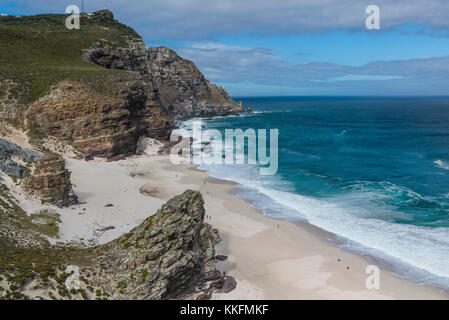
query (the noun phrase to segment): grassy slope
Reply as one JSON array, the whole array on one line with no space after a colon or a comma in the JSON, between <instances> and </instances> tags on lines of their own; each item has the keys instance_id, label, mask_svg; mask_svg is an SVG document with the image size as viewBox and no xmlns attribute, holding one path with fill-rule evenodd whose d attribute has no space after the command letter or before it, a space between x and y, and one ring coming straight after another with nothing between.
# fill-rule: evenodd
<instances>
[{"instance_id":1,"label":"grassy slope","mask_svg":"<svg viewBox=\"0 0 449 320\"><path fill-rule=\"evenodd\" d=\"M88 81L94 88L101 90L104 78L125 71L105 69L82 60L82 50L90 47L97 43L114 47L126 46L125 36L139 37L134 30L112 19L97 14L89 18L83 17L81 21L81 26L79 30L74 29L70 30L65 27L65 21L68 15L41 15L22 17L0 17L0 79L13 79L22 85L12 94L18 98L20 102L29 103L34 101L45 94L51 86L64 79Z\"/></svg>"}]
</instances>

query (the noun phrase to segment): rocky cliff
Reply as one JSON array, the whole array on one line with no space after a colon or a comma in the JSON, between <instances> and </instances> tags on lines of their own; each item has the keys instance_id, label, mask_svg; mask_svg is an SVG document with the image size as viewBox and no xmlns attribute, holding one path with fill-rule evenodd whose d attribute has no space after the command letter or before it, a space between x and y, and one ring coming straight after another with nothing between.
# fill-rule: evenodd
<instances>
[{"instance_id":1,"label":"rocky cliff","mask_svg":"<svg viewBox=\"0 0 449 320\"><path fill-rule=\"evenodd\" d=\"M183 59L176 54L176 52L166 47L159 47L157 48L149 48L148 53L148 58L152 77L151 78L155 88L157 89L159 98L162 105L171 117L178 119L186 119L194 117L208 117L222 115L222 116L240 114L243 110L241 105L235 103L228 95L224 89L215 85L210 83L198 69L193 62Z\"/></svg>"},{"instance_id":2,"label":"rocky cliff","mask_svg":"<svg viewBox=\"0 0 449 320\"><path fill-rule=\"evenodd\" d=\"M223 88L210 83L198 69L193 62L183 59L176 54L176 52L166 47L150 48L146 50L142 40L136 39L129 39L127 48L117 48L109 47L91 48L84 50L83 59L107 68L116 69L133 70L139 72L143 78L150 81L155 91L158 102L172 119L186 119L195 117L226 116L240 114L243 110L242 106L234 102Z\"/></svg>"},{"instance_id":3,"label":"rocky cliff","mask_svg":"<svg viewBox=\"0 0 449 320\"><path fill-rule=\"evenodd\" d=\"M93 156L111 158L118 155L127 155L136 153L137 143L141 136L147 136L162 140L168 139L171 132L171 123L164 111L155 101L151 90L144 81L134 74L127 74L119 78L105 78L104 82L107 86L102 93L81 82L63 81L52 87L47 95L30 105L25 117L25 125L29 128L36 128L46 136L49 135L71 145L87 157Z\"/></svg>"},{"instance_id":4,"label":"rocky cliff","mask_svg":"<svg viewBox=\"0 0 449 320\"><path fill-rule=\"evenodd\" d=\"M0 17L0 62L2 66L0 73L0 118L16 121L28 129L33 141L38 144L47 136L53 136L71 145L88 157L96 156L110 158L135 153L137 142L142 135L161 140L168 140L173 126L173 119L185 119L193 117L239 114L243 107L234 103L223 89L208 82L192 62L182 59L173 51L164 47L147 49L143 40L134 30L116 21L110 11L103 10L81 18L81 30L69 30L64 27L66 15L47 15L24 17Z\"/></svg>"},{"instance_id":5,"label":"rocky cliff","mask_svg":"<svg viewBox=\"0 0 449 320\"><path fill-rule=\"evenodd\" d=\"M26 191L36 195L44 202L63 207L76 203L77 199L73 193L70 178L70 173L65 167L65 162L62 157L55 155L45 155L36 151L23 148L7 140L0 139L0 175L5 174L12 178L14 182L23 186Z\"/></svg>"}]
</instances>

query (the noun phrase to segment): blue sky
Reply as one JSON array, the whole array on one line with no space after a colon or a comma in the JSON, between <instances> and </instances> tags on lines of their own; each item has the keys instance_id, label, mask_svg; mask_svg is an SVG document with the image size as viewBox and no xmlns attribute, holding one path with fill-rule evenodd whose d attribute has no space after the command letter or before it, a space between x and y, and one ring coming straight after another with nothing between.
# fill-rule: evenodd
<instances>
[{"instance_id":1,"label":"blue sky","mask_svg":"<svg viewBox=\"0 0 449 320\"><path fill-rule=\"evenodd\" d=\"M84 0L87 11L102 9L105 5L112 10L118 20L135 28L143 37L148 46L168 46L176 50L182 57L194 61L207 78L224 87L234 96L289 95L449 95L449 0L276 0L225 0L221 1L199 0ZM19 15L53 12L58 13L64 12L66 6L81 3L81 1L32 0L0 1L0 13ZM366 6L376 4L380 10L380 30L369 30L365 28Z\"/></svg>"}]
</instances>

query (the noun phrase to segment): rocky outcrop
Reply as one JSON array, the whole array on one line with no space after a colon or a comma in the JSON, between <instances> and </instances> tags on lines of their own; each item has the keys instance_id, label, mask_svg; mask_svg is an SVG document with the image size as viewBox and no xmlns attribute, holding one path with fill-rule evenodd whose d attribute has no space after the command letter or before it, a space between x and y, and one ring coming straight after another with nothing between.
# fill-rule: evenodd
<instances>
[{"instance_id":1,"label":"rocky outcrop","mask_svg":"<svg viewBox=\"0 0 449 320\"><path fill-rule=\"evenodd\" d=\"M206 117L222 115L224 116L238 114L243 110L241 106L233 102L224 89L210 83L198 69L193 62L181 58L172 50L166 47L148 48L148 58L152 77L150 77L157 91L161 104L171 117L178 119L185 119L195 117Z\"/></svg>"},{"instance_id":2,"label":"rocky outcrop","mask_svg":"<svg viewBox=\"0 0 449 320\"><path fill-rule=\"evenodd\" d=\"M131 70L136 71L145 79L149 80L152 84L151 88L155 90L157 100L159 104L172 119L186 119L194 117L204 117L234 115L244 112L242 105L234 102L223 88L210 83L198 69L193 62L183 59L176 54L176 52L166 47L150 48L146 52L145 45L141 39L129 39L127 48L102 47L85 50L84 59L107 68Z\"/></svg>"},{"instance_id":3,"label":"rocky outcrop","mask_svg":"<svg viewBox=\"0 0 449 320\"><path fill-rule=\"evenodd\" d=\"M36 194L41 198L43 202L55 204L62 207L77 203L77 197L72 192L72 187L70 179L70 172L65 167L65 162L63 158L55 155L51 155L40 159L37 163L34 173L24 181L24 187L30 191Z\"/></svg>"},{"instance_id":4,"label":"rocky outcrop","mask_svg":"<svg viewBox=\"0 0 449 320\"><path fill-rule=\"evenodd\" d=\"M214 260L214 246L219 240L218 232L209 225L203 223L205 211L203 198L199 192L188 190L182 194L170 200L154 215L147 219L140 225L125 235L116 240L96 249L101 256L97 262L105 268L108 280L98 280L105 290L118 299L165 299L186 297L186 296L207 298L212 291L222 286L223 280L220 272L216 270Z\"/></svg>"},{"instance_id":5,"label":"rocky outcrop","mask_svg":"<svg viewBox=\"0 0 449 320\"><path fill-rule=\"evenodd\" d=\"M159 211L128 233L109 243L93 248L87 248L74 244L60 244L51 246L41 233L42 216L52 213L41 213L30 217L14 204L15 202L4 188L0 188L0 258L0 276L5 280L0 282L0 298L19 299L117 299L137 300L158 299L208 299L213 292L227 292L235 287L235 280L228 276L224 278L216 268L214 260L214 246L219 240L218 232L209 225L204 223L204 203L200 192L189 190L169 200ZM69 290L66 281L71 274L67 267L71 265L79 266L79 281L77 290Z\"/></svg>"},{"instance_id":6,"label":"rocky outcrop","mask_svg":"<svg viewBox=\"0 0 449 320\"><path fill-rule=\"evenodd\" d=\"M72 192L70 177L70 173L65 167L65 162L62 157L54 155L46 156L33 150L24 149L8 140L0 139L0 171L16 179L24 179L22 186L28 191L38 196L43 202L50 203L60 206L67 206L77 202L77 198Z\"/></svg>"},{"instance_id":7,"label":"rocky outcrop","mask_svg":"<svg viewBox=\"0 0 449 320\"><path fill-rule=\"evenodd\" d=\"M44 156L32 150L24 149L17 145L4 139L0 139L0 171L4 172L5 174L13 176L13 177L22 179L28 177L30 174L30 168L26 166L28 166Z\"/></svg>"},{"instance_id":8,"label":"rocky outcrop","mask_svg":"<svg viewBox=\"0 0 449 320\"><path fill-rule=\"evenodd\" d=\"M128 47L124 48L102 47L96 48L92 48L85 50L83 55L86 60L93 63L109 69L117 69L138 71L143 75L149 76L148 64L146 58L146 48L141 39L128 38Z\"/></svg>"}]
</instances>

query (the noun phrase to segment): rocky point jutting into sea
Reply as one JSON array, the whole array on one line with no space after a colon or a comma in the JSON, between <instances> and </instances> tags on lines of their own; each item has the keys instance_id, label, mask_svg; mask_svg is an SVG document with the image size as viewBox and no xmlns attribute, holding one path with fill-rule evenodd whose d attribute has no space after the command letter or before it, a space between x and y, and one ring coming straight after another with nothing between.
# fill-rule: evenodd
<instances>
[{"instance_id":1,"label":"rocky point jutting into sea","mask_svg":"<svg viewBox=\"0 0 449 320\"><path fill-rule=\"evenodd\" d=\"M164 47L147 49L143 40L134 30L114 20L112 12L104 10L82 16L80 30L65 29L67 15L5 16L0 17L0 137L0 298L87 299L103 298L126 299L208 298L212 292L223 285L224 277L215 269L214 246L219 240L218 232L203 222L205 213L201 193L187 191L169 201L156 213L148 212L148 218L129 232L106 244L89 248L80 243L55 243L58 233L58 208L77 208L78 200L72 189L71 172L66 168L65 160L69 153L73 158L89 160L97 157L115 160L136 154L138 139L145 137L165 142L169 139L175 120L201 116L235 115L242 112L242 106L234 103L225 90L207 81L193 63L181 58L171 49ZM65 268L73 263L80 267L81 287L69 289L64 284L70 274ZM23 205L24 199L34 204L33 210Z\"/></svg>"}]
</instances>

